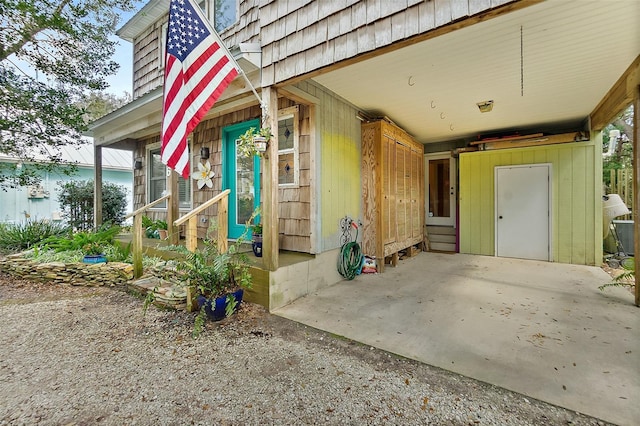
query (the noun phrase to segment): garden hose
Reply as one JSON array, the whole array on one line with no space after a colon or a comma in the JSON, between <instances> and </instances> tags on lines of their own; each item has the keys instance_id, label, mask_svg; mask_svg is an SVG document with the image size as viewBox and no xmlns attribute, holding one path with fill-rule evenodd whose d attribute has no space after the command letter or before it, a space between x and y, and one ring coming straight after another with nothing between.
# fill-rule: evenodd
<instances>
[{"instance_id":1,"label":"garden hose","mask_svg":"<svg viewBox=\"0 0 640 426\"><path fill-rule=\"evenodd\" d=\"M352 222L351 224L356 230L356 237L354 241L347 242L342 246L338 262L338 271L340 275L349 280L354 279L361 267L363 257L360 246L357 242L358 228L356 224Z\"/></svg>"}]
</instances>

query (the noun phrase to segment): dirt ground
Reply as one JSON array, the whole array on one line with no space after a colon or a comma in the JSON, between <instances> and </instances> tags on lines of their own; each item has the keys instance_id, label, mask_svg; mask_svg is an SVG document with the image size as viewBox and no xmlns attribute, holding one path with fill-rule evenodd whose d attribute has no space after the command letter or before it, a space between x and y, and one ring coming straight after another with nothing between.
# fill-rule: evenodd
<instances>
[{"instance_id":1,"label":"dirt ground","mask_svg":"<svg viewBox=\"0 0 640 426\"><path fill-rule=\"evenodd\" d=\"M191 337L194 314L150 308L143 318L141 300L119 289L71 287L17 280L0 273L0 401L0 425L29 424L366 424L530 425L549 424L604 425L602 421L529 398L500 388L394 355L307 327L270 314L260 306L245 303L237 315L220 322L207 322L204 333L196 340Z\"/></svg>"}]
</instances>

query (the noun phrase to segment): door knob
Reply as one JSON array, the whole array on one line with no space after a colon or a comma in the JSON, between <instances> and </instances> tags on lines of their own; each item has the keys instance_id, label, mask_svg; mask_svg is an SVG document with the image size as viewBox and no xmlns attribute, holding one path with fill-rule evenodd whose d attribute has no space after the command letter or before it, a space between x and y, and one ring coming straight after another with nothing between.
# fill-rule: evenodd
<instances>
[{"instance_id":1,"label":"door knob","mask_svg":"<svg viewBox=\"0 0 640 426\"><path fill-rule=\"evenodd\" d=\"M499 219L502 219L503 217L504 216L499 216Z\"/></svg>"}]
</instances>

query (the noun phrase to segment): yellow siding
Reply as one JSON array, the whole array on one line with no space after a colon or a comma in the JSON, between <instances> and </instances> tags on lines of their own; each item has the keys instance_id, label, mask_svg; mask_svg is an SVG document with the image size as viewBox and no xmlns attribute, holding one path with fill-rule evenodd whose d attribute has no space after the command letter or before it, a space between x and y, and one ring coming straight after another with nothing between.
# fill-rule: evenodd
<instances>
[{"instance_id":1,"label":"yellow siding","mask_svg":"<svg viewBox=\"0 0 640 426\"><path fill-rule=\"evenodd\" d=\"M340 246L339 240L340 234L339 227L340 219L347 215L354 219L362 219L360 157L361 153L360 142L360 121L356 118L357 110L325 89L315 85L305 83L300 85L302 89L318 99L316 123L318 127L317 134L317 151L319 166L319 186L317 194L320 208L320 224L314 228L320 235L318 248L320 252L332 249Z\"/></svg>"},{"instance_id":2,"label":"yellow siding","mask_svg":"<svg viewBox=\"0 0 640 426\"><path fill-rule=\"evenodd\" d=\"M552 163L552 210L551 214L552 238L552 261L565 263L596 265L602 261L602 219L601 190L602 186L601 139L599 134L592 142L574 143L515 149L465 153L460 156L460 252L472 254L494 255L495 240L494 215L494 167L499 166L544 163Z\"/></svg>"}]
</instances>

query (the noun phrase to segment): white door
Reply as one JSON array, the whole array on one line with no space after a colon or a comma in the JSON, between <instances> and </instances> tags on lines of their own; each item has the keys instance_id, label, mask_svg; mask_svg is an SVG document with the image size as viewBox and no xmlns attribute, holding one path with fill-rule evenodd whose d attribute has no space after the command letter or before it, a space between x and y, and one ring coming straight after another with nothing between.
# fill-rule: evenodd
<instances>
[{"instance_id":1,"label":"white door","mask_svg":"<svg viewBox=\"0 0 640 426\"><path fill-rule=\"evenodd\" d=\"M522 166L495 167L495 210L496 214L495 225L496 256L550 261L550 217L551 205L550 198L551 164L535 164Z\"/></svg>"},{"instance_id":2,"label":"white door","mask_svg":"<svg viewBox=\"0 0 640 426\"><path fill-rule=\"evenodd\" d=\"M447 226L455 227L456 217L456 173L455 160L448 152L444 154L431 154L425 155L425 195L426 225Z\"/></svg>"}]
</instances>

